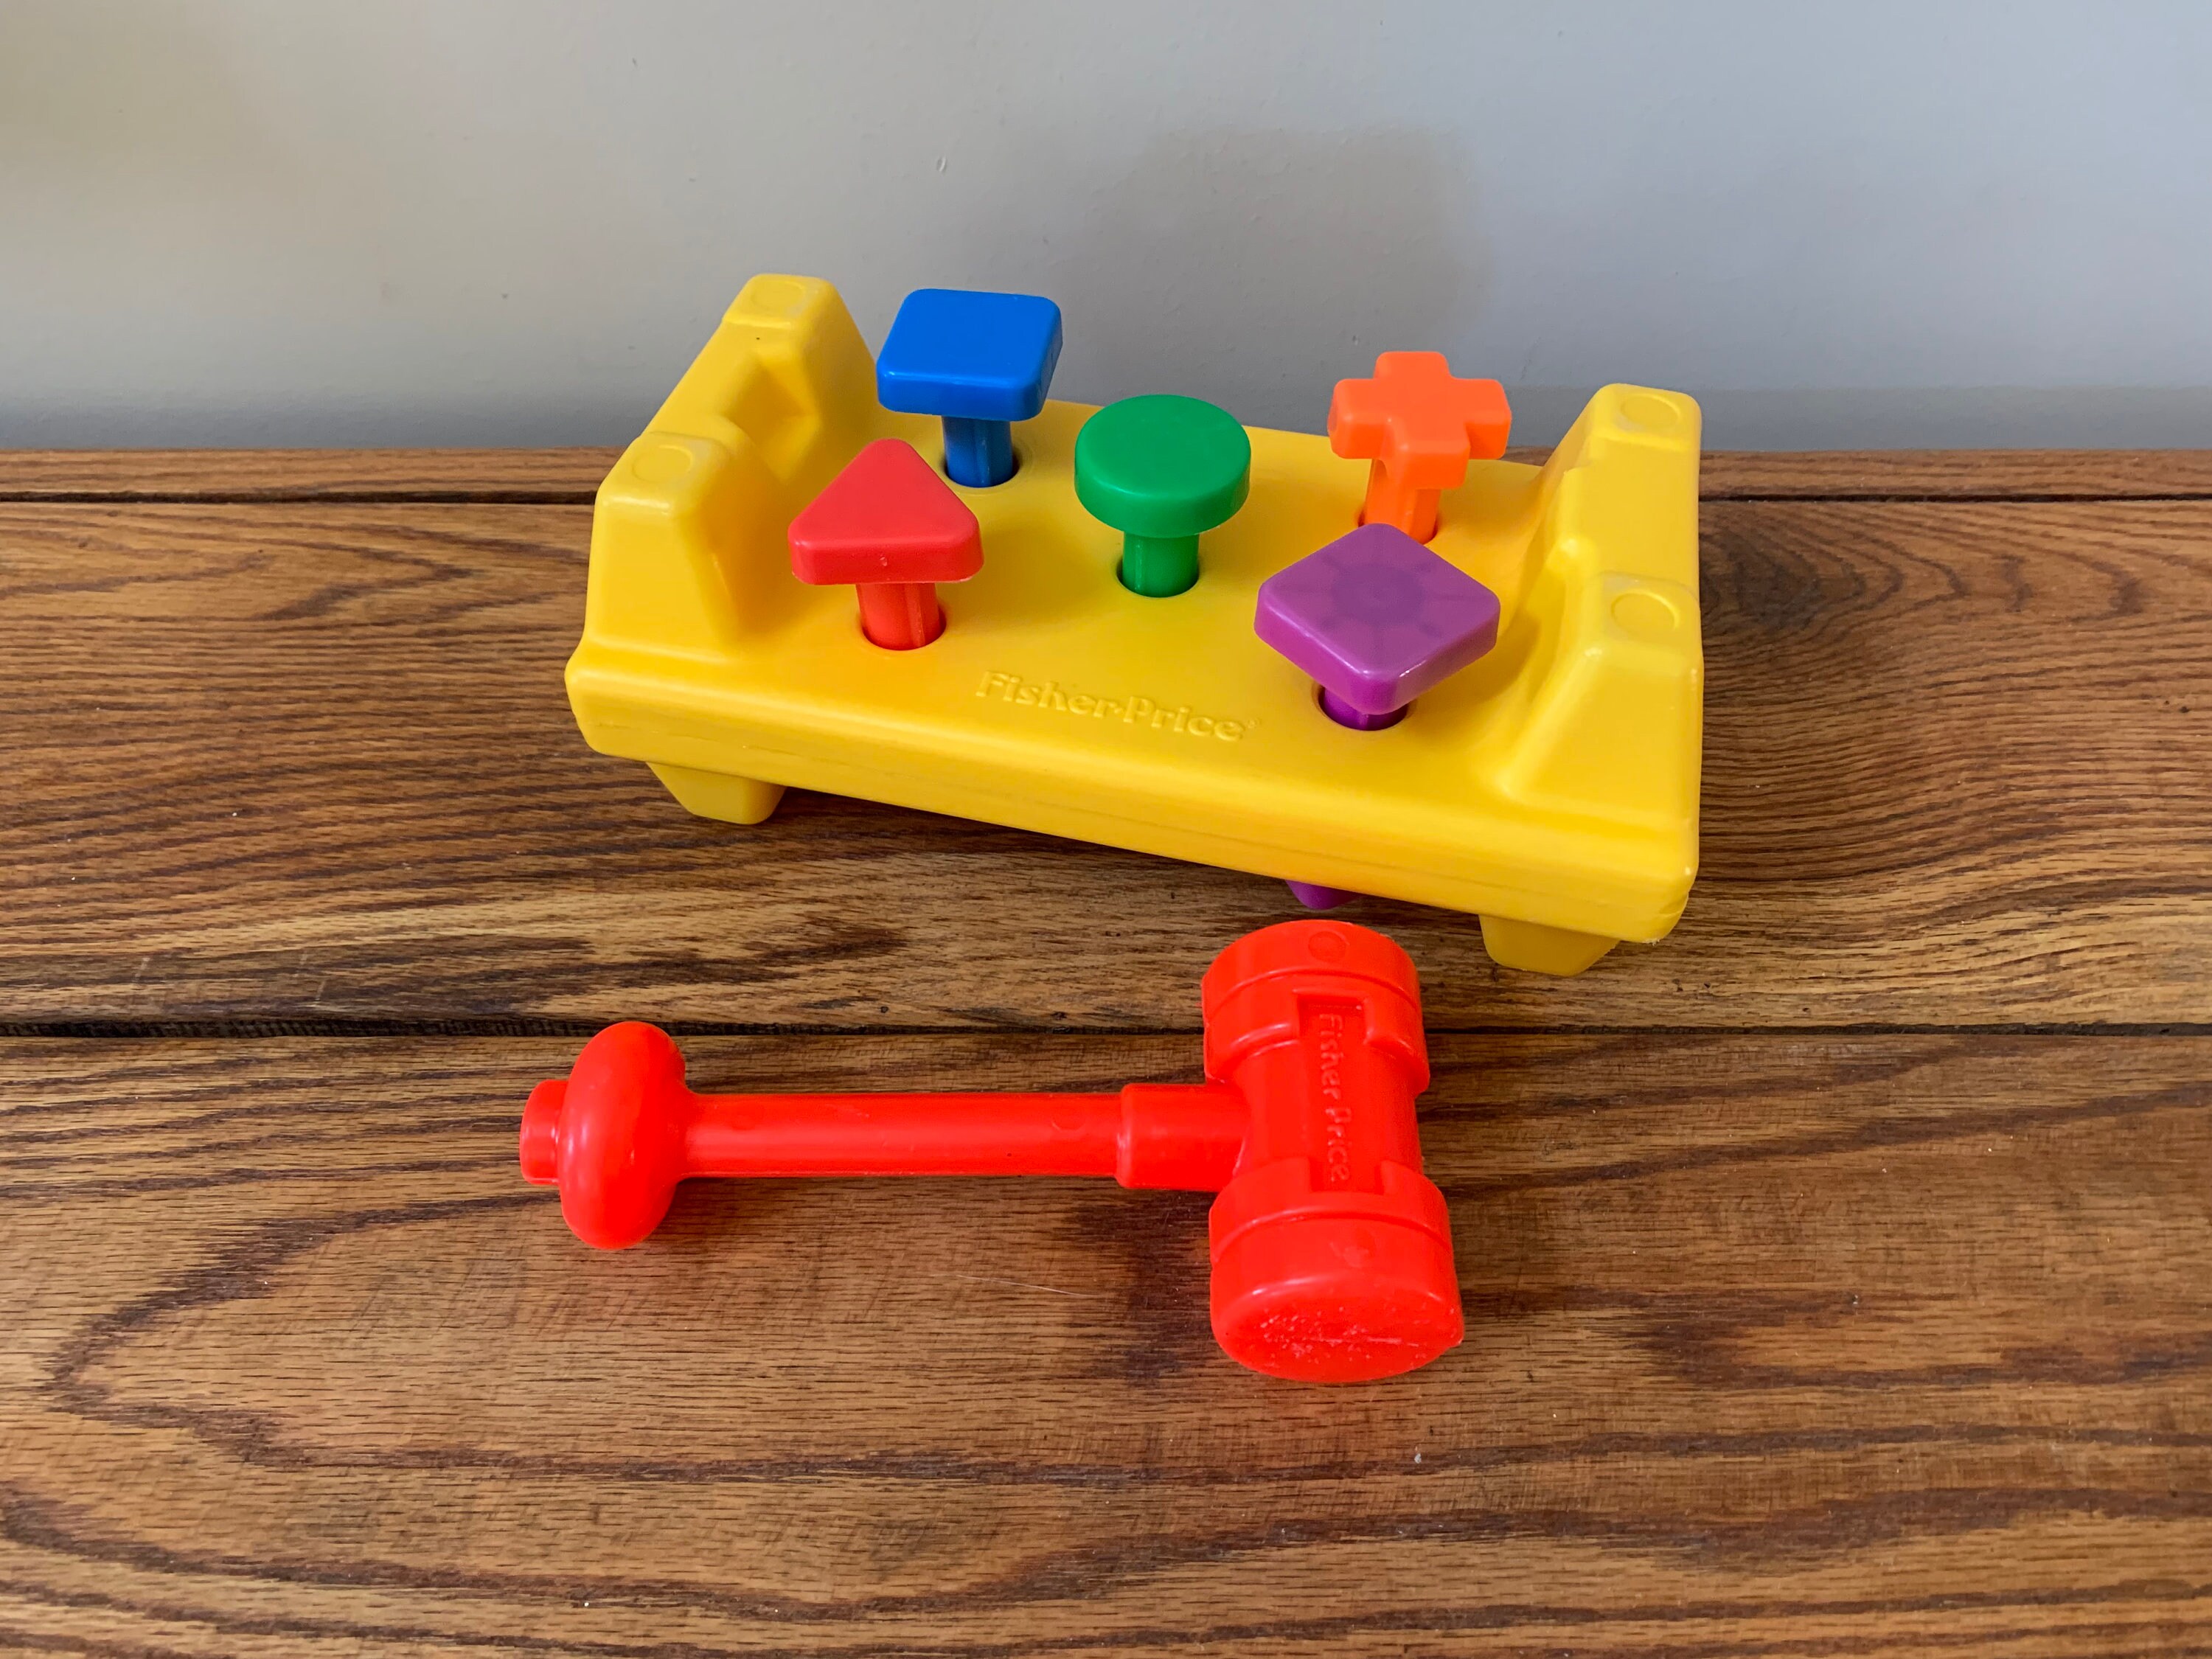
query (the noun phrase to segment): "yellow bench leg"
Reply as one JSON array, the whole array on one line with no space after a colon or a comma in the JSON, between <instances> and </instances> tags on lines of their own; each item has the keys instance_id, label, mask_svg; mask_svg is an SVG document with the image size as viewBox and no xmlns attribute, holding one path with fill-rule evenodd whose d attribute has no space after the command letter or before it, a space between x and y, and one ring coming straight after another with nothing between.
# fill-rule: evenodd
<instances>
[{"instance_id":1,"label":"yellow bench leg","mask_svg":"<svg viewBox=\"0 0 2212 1659\"><path fill-rule=\"evenodd\" d=\"M753 824L765 820L773 813L783 793L783 787L751 779L659 763L649 763L653 773L687 811L702 817L742 824Z\"/></svg>"},{"instance_id":2,"label":"yellow bench leg","mask_svg":"<svg viewBox=\"0 0 2212 1659\"><path fill-rule=\"evenodd\" d=\"M1504 967L1562 976L1581 974L1620 942L1613 938L1484 915L1480 919L1486 948L1494 961Z\"/></svg>"}]
</instances>

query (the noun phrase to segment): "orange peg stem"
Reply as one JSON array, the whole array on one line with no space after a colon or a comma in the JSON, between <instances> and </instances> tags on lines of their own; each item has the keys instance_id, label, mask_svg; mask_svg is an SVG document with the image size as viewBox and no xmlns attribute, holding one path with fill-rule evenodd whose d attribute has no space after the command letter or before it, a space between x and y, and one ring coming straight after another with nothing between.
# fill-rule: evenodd
<instances>
[{"instance_id":1,"label":"orange peg stem","mask_svg":"<svg viewBox=\"0 0 2212 1659\"><path fill-rule=\"evenodd\" d=\"M1416 541L1425 544L1434 537L1438 523L1439 489L1413 488L1393 475L1382 459L1372 462L1359 524L1384 524L1395 527Z\"/></svg>"}]
</instances>

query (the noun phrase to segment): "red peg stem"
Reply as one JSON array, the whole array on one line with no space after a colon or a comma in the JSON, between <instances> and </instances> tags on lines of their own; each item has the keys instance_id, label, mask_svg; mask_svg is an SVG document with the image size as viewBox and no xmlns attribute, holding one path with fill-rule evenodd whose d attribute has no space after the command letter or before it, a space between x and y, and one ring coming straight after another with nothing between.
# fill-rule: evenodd
<instances>
[{"instance_id":1,"label":"red peg stem","mask_svg":"<svg viewBox=\"0 0 2212 1659\"><path fill-rule=\"evenodd\" d=\"M915 582L856 583L862 630L870 641L882 648L908 651L928 644L943 633L945 620L933 584Z\"/></svg>"}]
</instances>

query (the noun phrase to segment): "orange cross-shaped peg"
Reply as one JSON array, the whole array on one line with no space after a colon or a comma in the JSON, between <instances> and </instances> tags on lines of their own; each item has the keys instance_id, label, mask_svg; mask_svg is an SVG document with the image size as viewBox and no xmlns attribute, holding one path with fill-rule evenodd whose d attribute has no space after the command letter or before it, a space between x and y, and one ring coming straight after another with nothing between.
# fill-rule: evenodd
<instances>
[{"instance_id":1,"label":"orange cross-shaped peg","mask_svg":"<svg viewBox=\"0 0 2212 1659\"><path fill-rule=\"evenodd\" d=\"M1424 544L1437 533L1438 492L1461 484L1470 458L1496 459L1505 448L1511 416L1503 388L1495 380L1455 380L1443 353L1389 352L1379 355L1372 379L1341 380L1334 389L1327 426L1333 450L1340 457L1372 460L1361 524L1390 524Z\"/></svg>"}]
</instances>

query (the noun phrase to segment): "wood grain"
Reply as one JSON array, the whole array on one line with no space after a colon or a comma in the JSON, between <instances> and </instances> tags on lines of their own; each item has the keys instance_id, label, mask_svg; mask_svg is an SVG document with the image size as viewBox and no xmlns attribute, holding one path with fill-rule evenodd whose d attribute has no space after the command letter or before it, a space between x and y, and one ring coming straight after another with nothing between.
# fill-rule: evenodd
<instances>
[{"instance_id":1,"label":"wood grain","mask_svg":"<svg viewBox=\"0 0 2212 1659\"><path fill-rule=\"evenodd\" d=\"M531 501L587 504L622 450L614 447L551 449L0 451L0 501Z\"/></svg>"},{"instance_id":2,"label":"wood grain","mask_svg":"<svg viewBox=\"0 0 2212 1659\"><path fill-rule=\"evenodd\" d=\"M562 449L0 451L0 501L539 501L586 505L620 451L618 447ZM1707 499L1988 499L2071 500L2206 498L2212 495L2212 449L2150 451L1708 452L1702 459L1701 488ZM1548 450L1525 447L1509 451L1509 459L1540 464Z\"/></svg>"},{"instance_id":3,"label":"wood grain","mask_svg":"<svg viewBox=\"0 0 2212 1659\"><path fill-rule=\"evenodd\" d=\"M2150 451L1954 450L1950 451L1720 452L1707 453L1701 467L1701 490L1708 499L2012 500L2039 501L2204 498L2212 495L2212 449Z\"/></svg>"},{"instance_id":4,"label":"wood grain","mask_svg":"<svg viewBox=\"0 0 2212 1659\"><path fill-rule=\"evenodd\" d=\"M653 1018L701 1026L1189 1028L1199 970L1224 939L1294 913L1274 882L844 800L794 794L771 823L747 830L688 818L639 766L586 753L568 716L558 674L578 628L588 508L542 505L331 503L0 506L0 734L15 779L0 842L9 889L0 918L0 1018L40 1029L102 1023L185 1030L240 1020L343 1030L422 1023ZM1468 918L1370 900L1346 913L1401 938L1424 968L1441 1028L2212 1024L2212 502L1715 501L1705 508L1704 594L1709 672L1703 872L1680 930L1566 982L1494 970Z\"/></svg>"},{"instance_id":5,"label":"wood grain","mask_svg":"<svg viewBox=\"0 0 2212 1659\"><path fill-rule=\"evenodd\" d=\"M1468 920L1365 901L1347 914L1403 939L1423 969L1437 1064L1423 1138L1452 1208L1470 1340L1415 1376L1348 1391L1272 1384L1222 1359L1205 1324L1205 1200L1066 1181L699 1183L639 1251L590 1255L513 1167L519 1103L605 1018L642 1016L714 1031L686 1041L702 1087L1092 1087L1196 1075L1195 978L1222 941L1291 913L1273 883L859 803L800 794L750 831L689 819L642 771L582 748L558 679L578 629L589 499L610 452L0 455L0 1653L133 1655L2202 1655L2212 1642L2212 453L1709 457L1703 593L1710 672L1704 874L1678 933L1564 983L1493 970Z\"/></svg>"},{"instance_id":6,"label":"wood grain","mask_svg":"<svg viewBox=\"0 0 2212 1659\"><path fill-rule=\"evenodd\" d=\"M1431 1169L1451 1200L1471 1337L1427 1371L1370 1389L1297 1389L1239 1372L1206 1332L1204 1199L1069 1182L765 1182L687 1187L664 1233L631 1254L590 1255L512 1169L517 1104L575 1045L543 1040L15 1042L0 1051L16 1087L0 1122L0 1252L15 1270L0 1400L0 1636L95 1652L998 1653L1874 1652L2185 1653L2212 1634L2212 1040L1978 1035L1447 1037L1423 1127ZM695 1039L694 1079L730 1087L1054 1086L1194 1076L1188 1036L988 1036Z\"/></svg>"}]
</instances>

